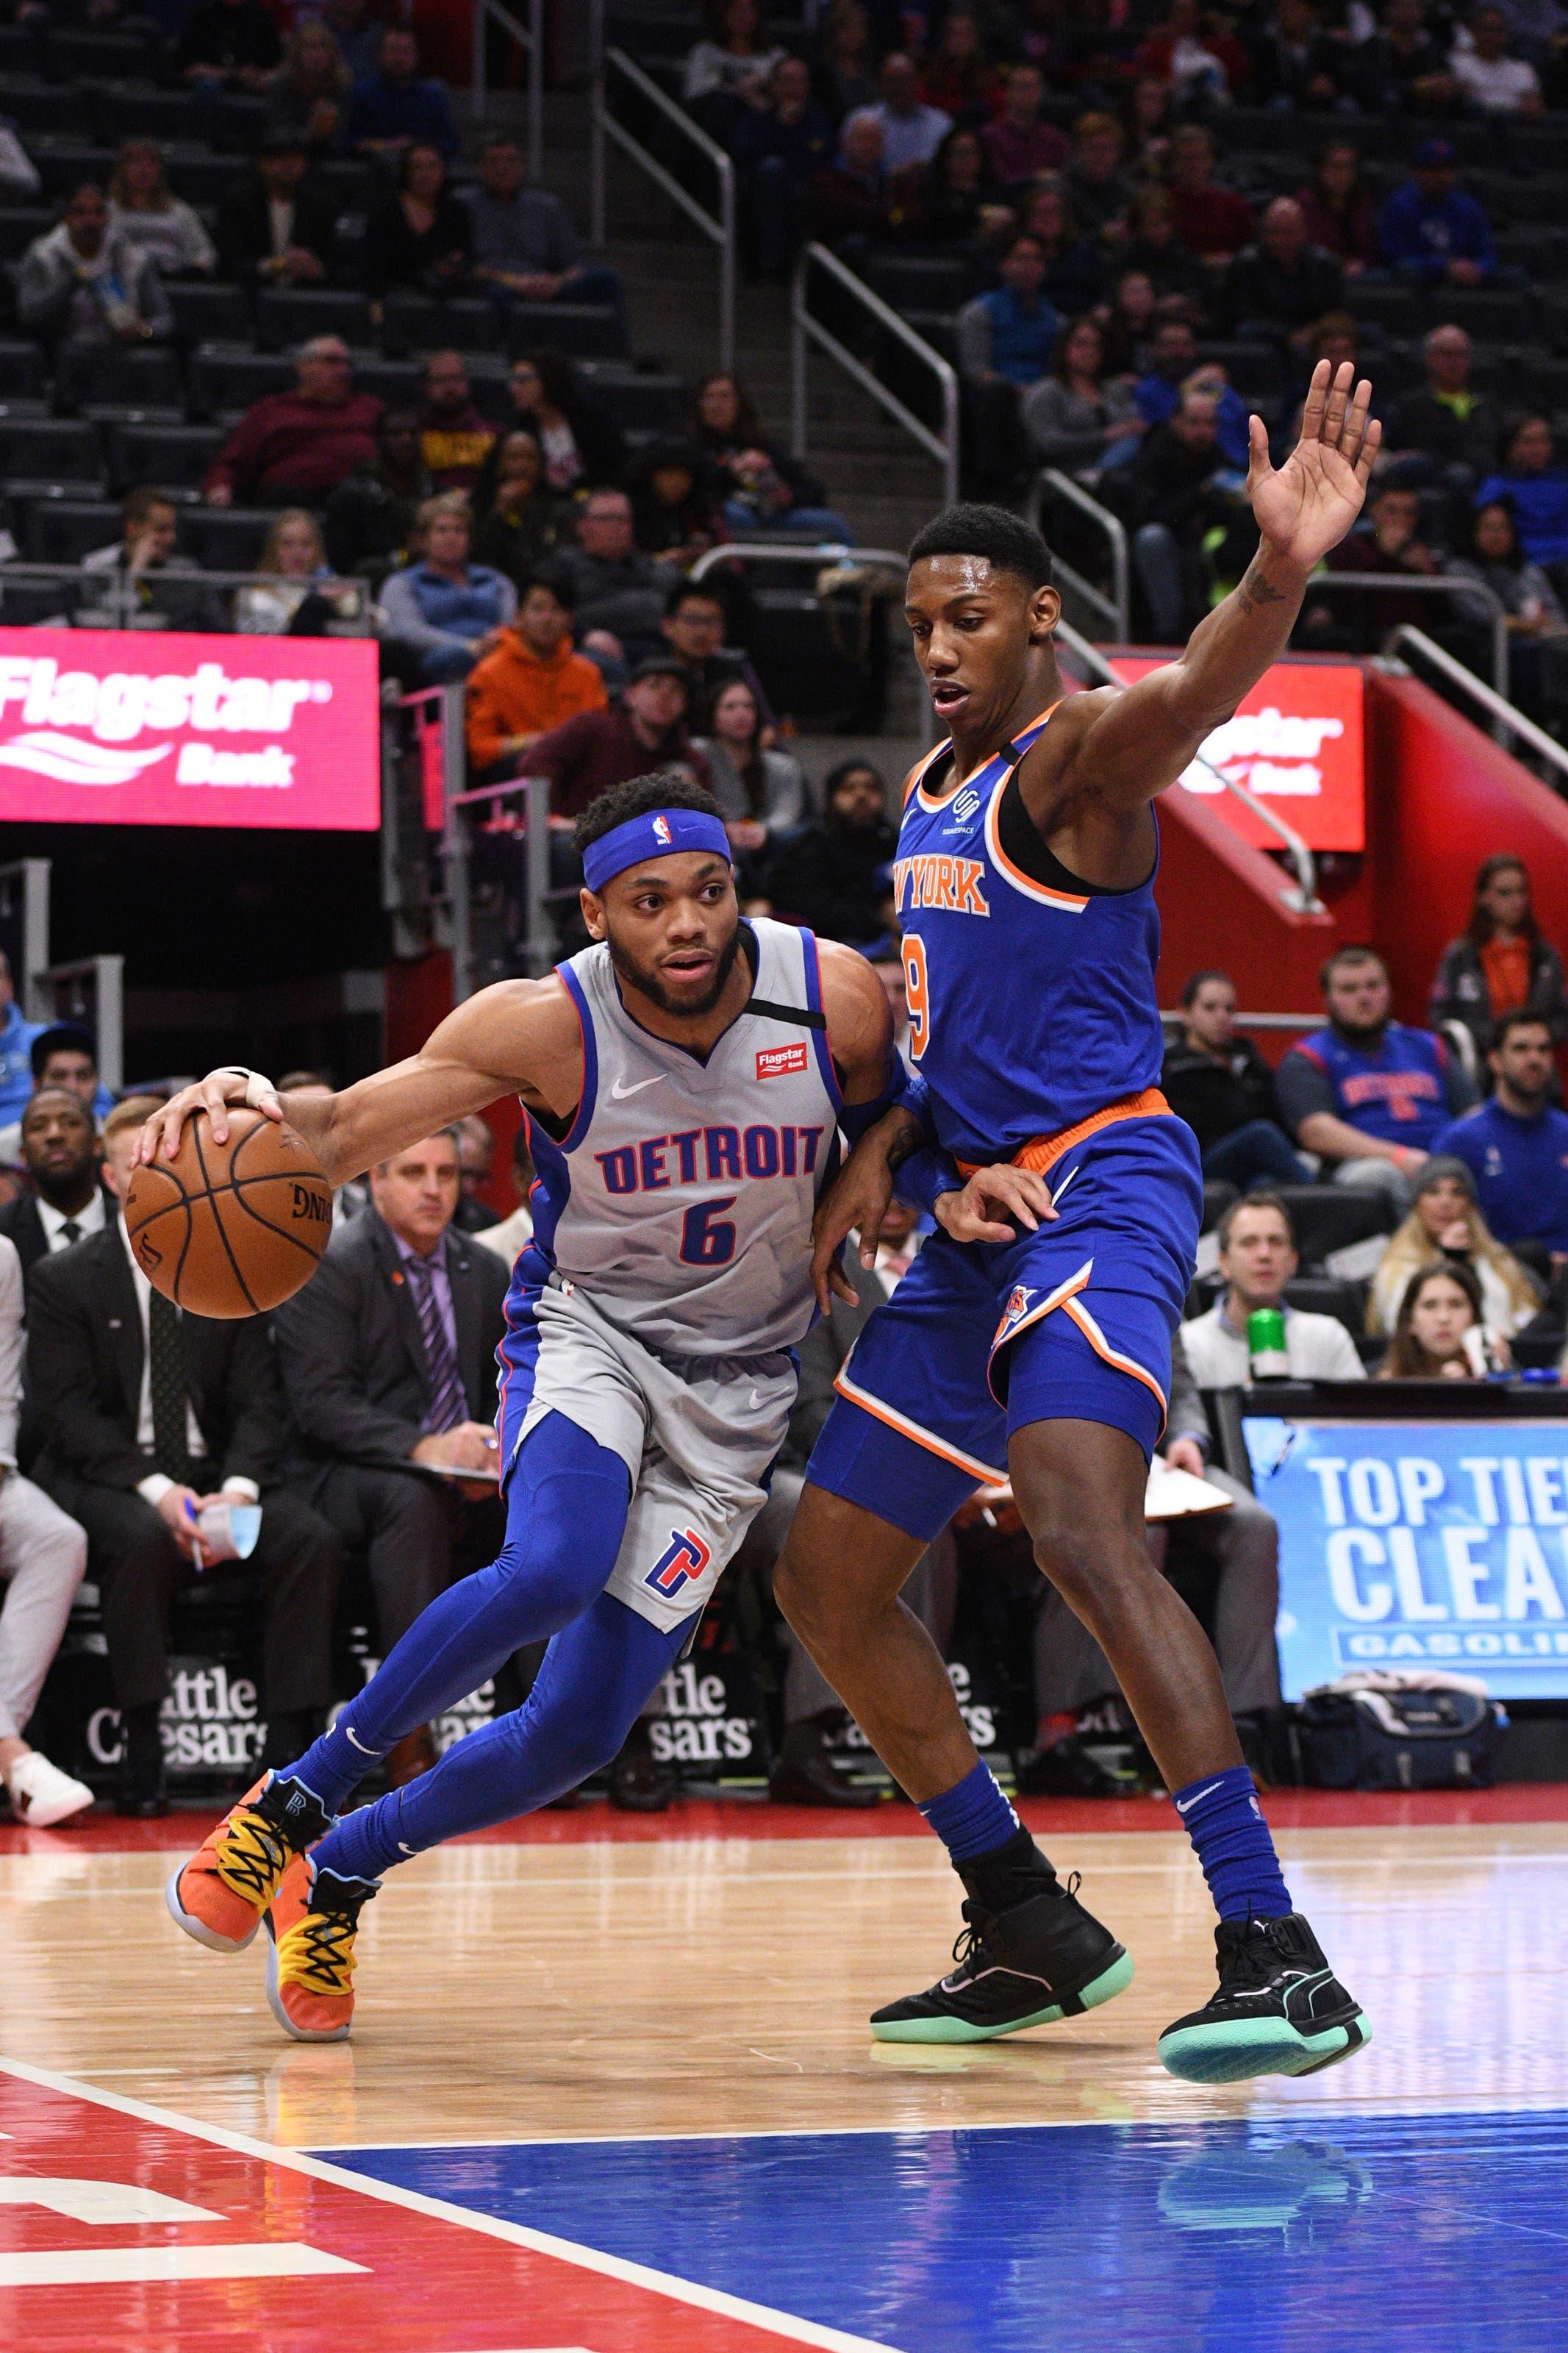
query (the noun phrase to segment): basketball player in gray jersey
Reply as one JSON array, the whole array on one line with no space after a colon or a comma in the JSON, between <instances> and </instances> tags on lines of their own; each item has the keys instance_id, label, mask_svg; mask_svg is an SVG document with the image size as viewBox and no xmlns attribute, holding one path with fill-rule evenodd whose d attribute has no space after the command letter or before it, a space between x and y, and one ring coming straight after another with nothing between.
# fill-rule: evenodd
<instances>
[{"instance_id":1,"label":"basketball player in gray jersey","mask_svg":"<svg viewBox=\"0 0 1568 2353\"><path fill-rule=\"evenodd\" d=\"M538 1173L535 1234L514 1273L503 1345L500 1447L509 1531L500 1557L432 1603L327 1733L296 1764L258 1782L168 1884L169 1909L188 1932L215 1949L237 1950L268 1920L269 1999L284 2029L300 2040L338 2040L349 2031L356 1918L387 1867L448 1837L538 1808L609 1760L693 1630L703 1605L760 1505L795 1393L793 1348L812 1322L811 1228L841 1123L852 1138L905 1090L881 984L856 954L783 924L740 920L727 836L711 797L673 776L649 776L605 793L579 823L584 918L595 944L545 980L501 983L458 1008L416 1056L326 1099L278 1095L260 1073L225 1070L182 1092L142 1132L141 1157L175 1150L184 1118L204 1110L220 1144L227 1104L244 1101L294 1126L336 1185L506 1092L521 1095ZM551 1641L527 1705L458 1743L432 1771L367 1808L336 1818L362 1774L406 1732L472 1690L523 1643Z\"/></svg>"}]
</instances>

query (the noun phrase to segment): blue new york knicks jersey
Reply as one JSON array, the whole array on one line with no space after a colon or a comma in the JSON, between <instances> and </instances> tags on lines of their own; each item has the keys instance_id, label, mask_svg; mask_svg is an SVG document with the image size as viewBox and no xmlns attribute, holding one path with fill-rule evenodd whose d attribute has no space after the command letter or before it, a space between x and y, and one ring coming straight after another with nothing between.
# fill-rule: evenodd
<instances>
[{"instance_id":1,"label":"blue new york knicks jersey","mask_svg":"<svg viewBox=\"0 0 1568 2353\"><path fill-rule=\"evenodd\" d=\"M1024 807L1016 765L1048 722L1048 712L961 783L952 776L952 746L939 746L914 774L906 801L894 872L910 1009L911 1060L930 1088L940 1143L961 1160L981 1162L1009 1155L1032 1139L1070 1129L1117 1102L1158 1086L1163 1056L1154 981L1160 938L1152 875L1133 890L1106 891L1077 881L1050 855Z\"/></svg>"}]
</instances>

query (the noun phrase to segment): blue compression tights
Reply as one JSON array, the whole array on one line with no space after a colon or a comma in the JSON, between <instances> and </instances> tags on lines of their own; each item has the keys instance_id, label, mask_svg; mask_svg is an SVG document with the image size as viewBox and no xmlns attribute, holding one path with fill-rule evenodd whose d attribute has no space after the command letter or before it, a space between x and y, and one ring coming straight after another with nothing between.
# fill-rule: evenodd
<instances>
[{"instance_id":1,"label":"blue compression tights","mask_svg":"<svg viewBox=\"0 0 1568 2353\"><path fill-rule=\"evenodd\" d=\"M304 1782L330 1814L339 1809L364 1773L404 1736L474 1691L521 1646L555 1636L581 1617L607 1584L620 1547L630 1504L630 1482L625 1462L573 1422L552 1411L528 1435L507 1483L507 1536L498 1559L440 1594L407 1630L371 1681L285 1776Z\"/></svg>"}]
</instances>

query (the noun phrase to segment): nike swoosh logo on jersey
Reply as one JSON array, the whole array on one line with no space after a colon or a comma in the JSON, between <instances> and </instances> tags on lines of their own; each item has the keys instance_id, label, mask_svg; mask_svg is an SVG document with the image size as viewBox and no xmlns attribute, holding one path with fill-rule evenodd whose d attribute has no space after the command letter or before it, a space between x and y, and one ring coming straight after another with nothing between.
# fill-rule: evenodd
<instances>
[{"instance_id":1,"label":"nike swoosh logo on jersey","mask_svg":"<svg viewBox=\"0 0 1568 2353\"><path fill-rule=\"evenodd\" d=\"M357 1736L351 1726L344 1725L343 1729L348 1739L355 1748L367 1757L374 1758L378 1757L380 1753L365 1746Z\"/></svg>"},{"instance_id":2,"label":"nike swoosh logo on jersey","mask_svg":"<svg viewBox=\"0 0 1568 2353\"><path fill-rule=\"evenodd\" d=\"M1216 1782L1196 1792L1184 1803L1179 1798L1174 1799L1176 1810L1179 1813L1184 1816L1203 1799L1220 1787L1220 1783Z\"/></svg>"},{"instance_id":3,"label":"nike swoosh logo on jersey","mask_svg":"<svg viewBox=\"0 0 1568 2353\"><path fill-rule=\"evenodd\" d=\"M665 1073L658 1073L652 1077L627 1086L618 1081L614 1083L610 1091L612 1100L623 1101L660 1082Z\"/></svg>"}]
</instances>

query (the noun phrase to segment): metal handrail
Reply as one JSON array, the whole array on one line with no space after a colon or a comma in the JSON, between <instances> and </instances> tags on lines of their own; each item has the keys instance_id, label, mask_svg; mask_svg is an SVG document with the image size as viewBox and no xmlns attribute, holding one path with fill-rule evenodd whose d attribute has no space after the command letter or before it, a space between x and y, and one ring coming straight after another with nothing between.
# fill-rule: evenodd
<instances>
[{"instance_id":1,"label":"metal handrail","mask_svg":"<svg viewBox=\"0 0 1568 2353\"><path fill-rule=\"evenodd\" d=\"M1327 569L1312 573L1308 584L1308 595L1320 586L1407 591L1428 595L1445 595L1455 600L1467 599L1488 606L1490 615L1492 683L1499 696L1506 701L1510 683L1510 661L1506 608L1495 593L1479 582L1395 573L1358 573ZM1475 674L1465 669L1468 677Z\"/></svg>"},{"instance_id":2,"label":"metal handrail","mask_svg":"<svg viewBox=\"0 0 1568 2353\"><path fill-rule=\"evenodd\" d=\"M804 248L795 268L791 296L792 448L798 458L806 454L806 364L808 343L820 347L942 468L944 505L957 501L959 477L959 385L955 370L879 296L822 244L814 242ZM879 326L893 335L934 374L942 396L943 428L940 437L922 422L850 351L810 314L806 300L806 280L813 268L824 268Z\"/></svg>"},{"instance_id":3,"label":"metal handrail","mask_svg":"<svg viewBox=\"0 0 1568 2353\"><path fill-rule=\"evenodd\" d=\"M1299 890L1281 893L1286 903L1300 913L1319 913L1324 911L1317 892L1315 861L1309 845L1284 819L1209 760L1200 749L1189 765L1201 765L1252 815L1277 834L1296 871ZM1100 650L1070 626L1058 620L1055 633L1058 641L1104 684L1125 692L1128 682L1121 678Z\"/></svg>"},{"instance_id":4,"label":"metal handrail","mask_svg":"<svg viewBox=\"0 0 1568 2353\"><path fill-rule=\"evenodd\" d=\"M526 0L529 19L525 25L500 0L474 0L471 94L473 120L482 123L487 109L487 36L489 23L496 23L523 51L527 61L526 102L526 153L530 178L537 180L542 168L543 150L542 104L545 47L544 26L544 0Z\"/></svg>"},{"instance_id":5,"label":"metal handrail","mask_svg":"<svg viewBox=\"0 0 1568 2353\"><path fill-rule=\"evenodd\" d=\"M1097 606L1107 617L1116 641L1127 642L1131 637L1130 555L1127 532L1120 518L1092 497L1084 487L1058 468L1042 469L1032 484L1027 505L1027 519L1039 529L1047 484L1103 530L1111 550L1112 592L1109 598L1053 551L1053 569L1079 597Z\"/></svg>"},{"instance_id":6,"label":"metal handrail","mask_svg":"<svg viewBox=\"0 0 1568 2353\"><path fill-rule=\"evenodd\" d=\"M602 0L596 0L593 37L594 89L591 112L591 236L595 246L605 241L606 211L606 140L612 141L696 226L719 249L719 366L729 371L734 365L737 257L735 173L731 158L622 48L605 46ZM719 208L716 215L707 210L613 115L608 105L607 80L612 70L654 107L712 167L718 183Z\"/></svg>"},{"instance_id":7,"label":"metal handrail","mask_svg":"<svg viewBox=\"0 0 1568 2353\"><path fill-rule=\"evenodd\" d=\"M1404 624L1391 634L1384 656L1394 653L1401 645L1408 645L1431 662L1491 716L1495 723L1516 735L1564 776L1568 777L1568 751L1547 733L1414 625Z\"/></svg>"}]
</instances>

